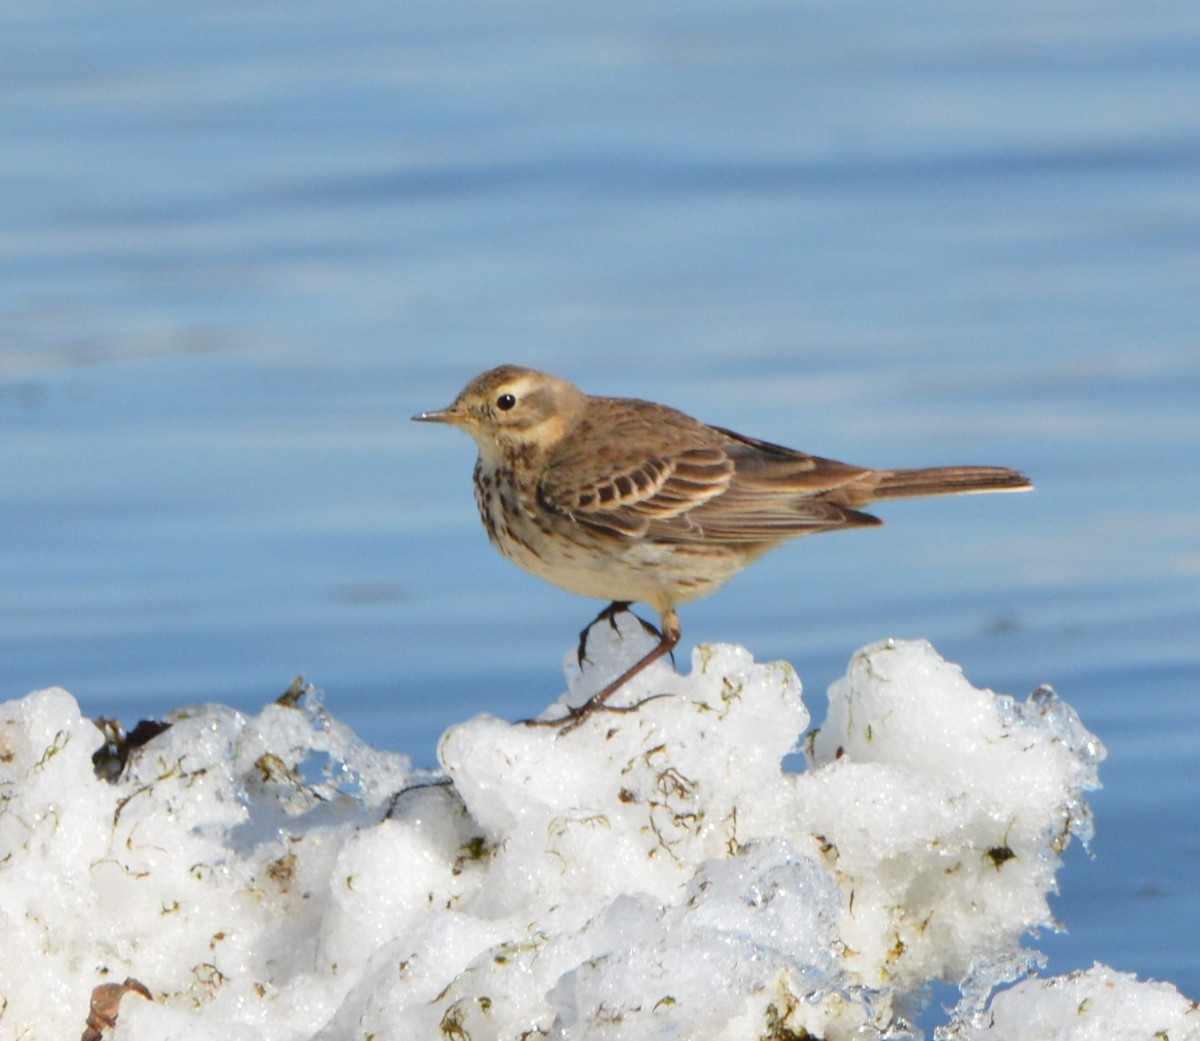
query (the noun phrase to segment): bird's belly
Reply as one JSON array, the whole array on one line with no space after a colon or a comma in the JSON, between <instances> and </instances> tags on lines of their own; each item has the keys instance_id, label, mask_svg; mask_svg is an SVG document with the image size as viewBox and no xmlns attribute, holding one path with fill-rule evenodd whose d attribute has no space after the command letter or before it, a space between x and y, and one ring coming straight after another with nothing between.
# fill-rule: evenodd
<instances>
[{"instance_id":1,"label":"bird's belly","mask_svg":"<svg viewBox=\"0 0 1200 1041\"><path fill-rule=\"evenodd\" d=\"M504 556L527 571L566 591L603 600L644 602L660 610L707 595L725 583L755 556L740 546L670 542L598 532L563 515L548 514L535 508L519 509L511 499L502 502L499 491L479 497L480 514L492 541Z\"/></svg>"}]
</instances>

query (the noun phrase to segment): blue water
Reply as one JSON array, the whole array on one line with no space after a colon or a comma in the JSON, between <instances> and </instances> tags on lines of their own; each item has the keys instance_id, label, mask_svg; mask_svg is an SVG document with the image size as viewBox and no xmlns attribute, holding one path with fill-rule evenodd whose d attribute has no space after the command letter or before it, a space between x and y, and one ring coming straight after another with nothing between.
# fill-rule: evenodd
<instances>
[{"instance_id":1,"label":"blue water","mask_svg":"<svg viewBox=\"0 0 1200 1041\"><path fill-rule=\"evenodd\" d=\"M1194 0L867 3L431 4L49 2L0 8L0 698L61 683L92 713L135 719L203 699L256 709L300 672L326 690L332 710L374 741L430 764L442 729L480 710L515 718L538 711L560 688L559 661L597 605L545 587L494 556L475 518L469 481L474 446L457 432L408 423L411 413L446 404L472 374L506 360L548 368L596 392L653 397L744 432L863 465L1003 463L1028 471L1035 494L891 505L886 528L789 545L683 616L685 642L730 640L797 665L819 720L825 688L859 645L888 635L928 637L976 682L1019 694L1050 681L1109 746L1092 860L1073 849L1055 908L1070 934L1043 939L1054 972L1100 961L1200 991L1200 344L1200 24Z\"/></svg>"}]
</instances>

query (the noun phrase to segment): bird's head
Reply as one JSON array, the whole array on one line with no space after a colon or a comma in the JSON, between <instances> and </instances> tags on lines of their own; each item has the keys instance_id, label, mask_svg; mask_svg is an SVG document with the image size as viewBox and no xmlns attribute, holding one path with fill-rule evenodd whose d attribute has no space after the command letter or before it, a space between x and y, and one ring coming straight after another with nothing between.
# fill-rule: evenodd
<instances>
[{"instance_id":1,"label":"bird's head","mask_svg":"<svg viewBox=\"0 0 1200 1041\"><path fill-rule=\"evenodd\" d=\"M416 421L449 423L466 431L477 441L482 455L539 452L548 450L568 435L584 408L587 396L570 382L540 371L512 365L504 365L477 376L461 391L452 404L441 410L420 413L412 417Z\"/></svg>"}]
</instances>

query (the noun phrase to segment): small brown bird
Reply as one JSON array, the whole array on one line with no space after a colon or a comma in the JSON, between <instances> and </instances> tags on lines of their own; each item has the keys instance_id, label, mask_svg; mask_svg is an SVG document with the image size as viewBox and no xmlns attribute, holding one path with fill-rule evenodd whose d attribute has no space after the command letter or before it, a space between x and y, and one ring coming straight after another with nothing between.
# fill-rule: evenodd
<instances>
[{"instance_id":1,"label":"small brown bird","mask_svg":"<svg viewBox=\"0 0 1200 1041\"><path fill-rule=\"evenodd\" d=\"M551 722L574 725L594 710L623 711L603 704L632 677L676 646L681 632L675 607L715 591L750 563L785 540L809 534L883 523L860 508L878 500L931 495L1026 489L1032 486L1024 475L1008 468L975 466L874 470L817 457L708 425L670 407L636 399L589 396L568 381L534 370L506 364L473 378L448 408L414 416L414 420L450 423L467 431L480 446L474 477L477 506L491 541L507 559L566 591L612 601L596 620L612 617L635 601L650 604L660 616L659 644L567 718ZM581 662L586 642L586 628L579 641Z\"/></svg>"}]
</instances>

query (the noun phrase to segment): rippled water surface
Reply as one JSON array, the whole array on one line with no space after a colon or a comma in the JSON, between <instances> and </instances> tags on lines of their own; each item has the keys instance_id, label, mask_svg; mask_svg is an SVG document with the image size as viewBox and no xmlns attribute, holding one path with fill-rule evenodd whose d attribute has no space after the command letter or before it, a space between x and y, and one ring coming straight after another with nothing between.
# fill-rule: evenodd
<instances>
[{"instance_id":1,"label":"rippled water surface","mask_svg":"<svg viewBox=\"0 0 1200 1041\"><path fill-rule=\"evenodd\" d=\"M597 605L545 587L494 556L476 519L469 485L474 446L457 432L408 423L411 413L446 404L472 374L506 360L547 368L598 392L654 397L731 428L864 465L1003 462L1033 475L1035 494L889 505L888 527L789 545L683 616L685 642L735 641L797 665L819 720L825 688L860 644L890 635L928 637L976 682L1019 695L1050 681L1109 746L1092 860L1075 853L1056 907L1070 934L1043 940L1055 972L1101 960L1200 992L1200 378L1200 29L1193 0L1097 3L617 3L598 8L544 4L122 3L88 6L50 2L0 10L0 698L61 683L92 713L135 719L203 699L256 708L301 672L326 690L331 710L377 742L431 764L440 731L470 713L533 714L561 688L559 661Z\"/></svg>"}]
</instances>

